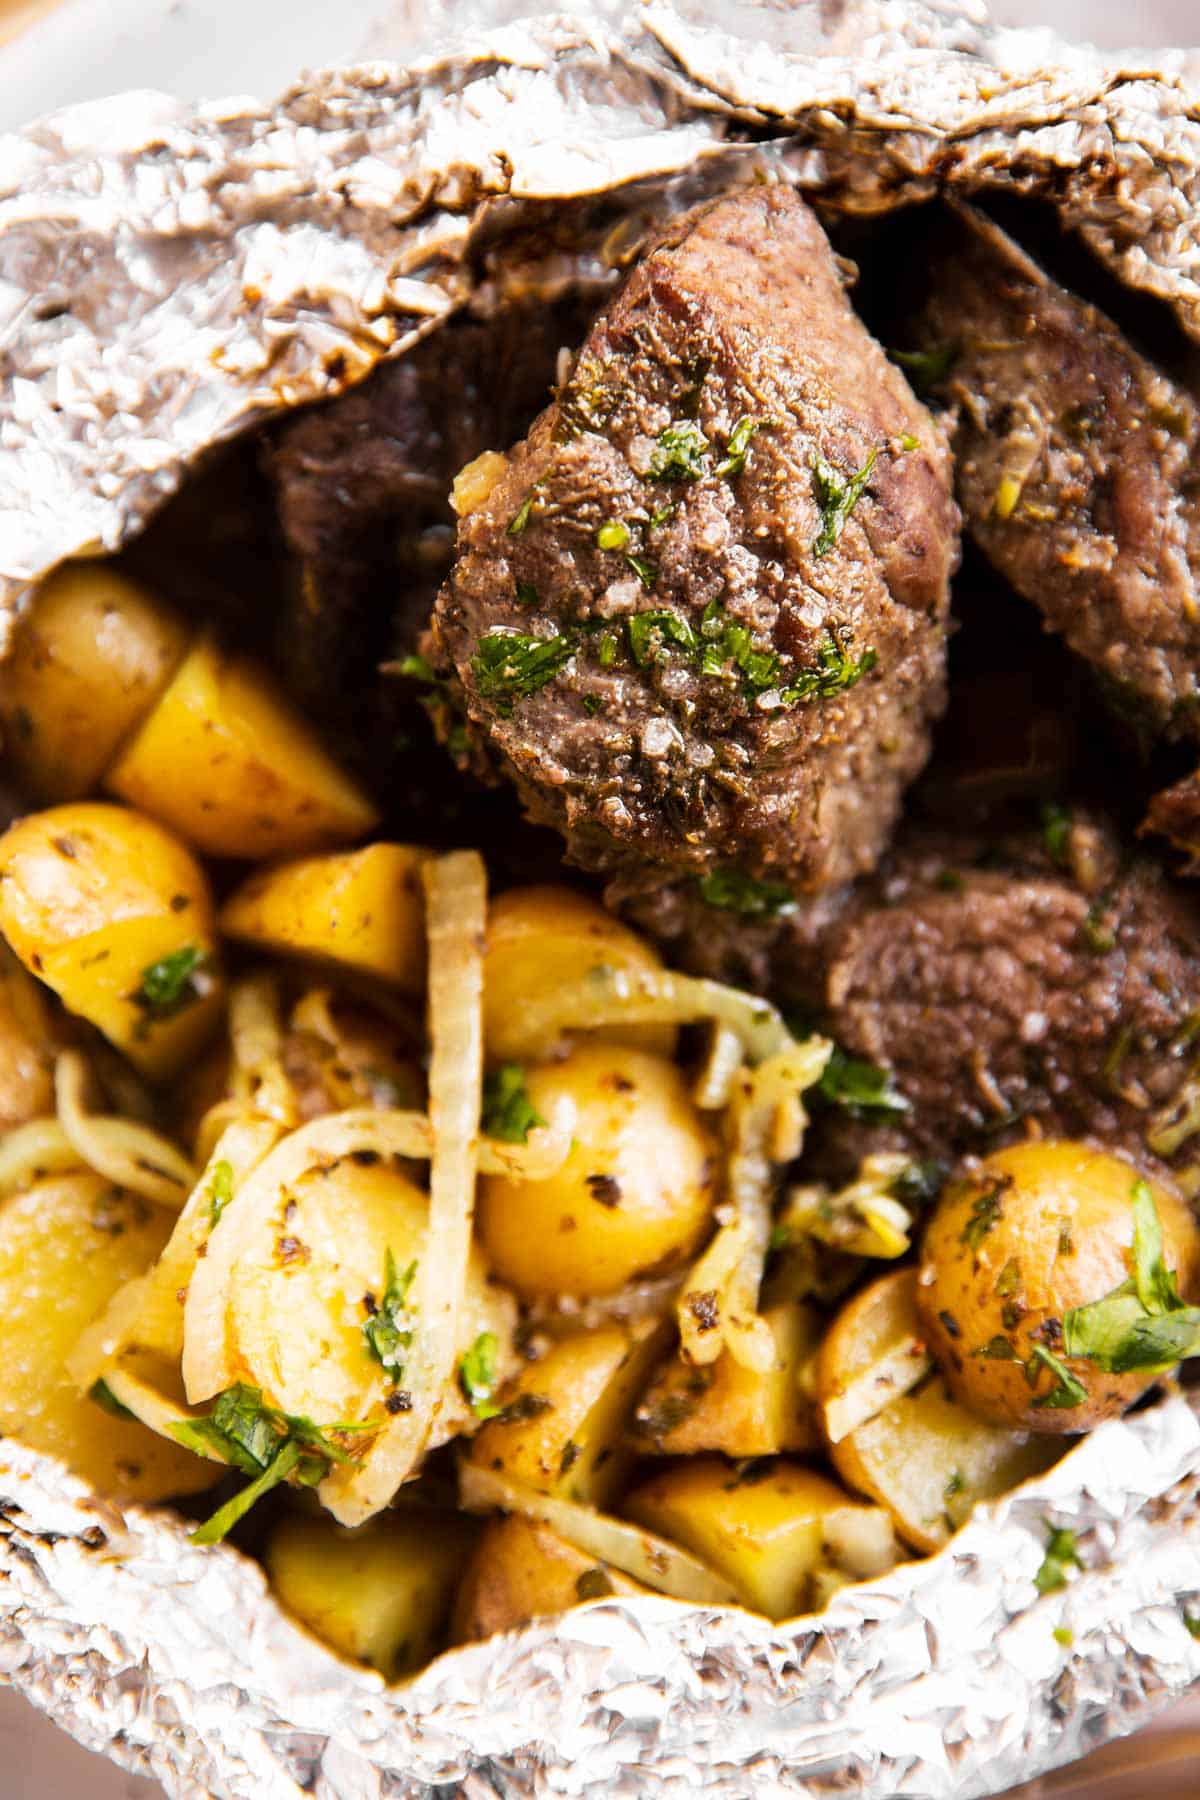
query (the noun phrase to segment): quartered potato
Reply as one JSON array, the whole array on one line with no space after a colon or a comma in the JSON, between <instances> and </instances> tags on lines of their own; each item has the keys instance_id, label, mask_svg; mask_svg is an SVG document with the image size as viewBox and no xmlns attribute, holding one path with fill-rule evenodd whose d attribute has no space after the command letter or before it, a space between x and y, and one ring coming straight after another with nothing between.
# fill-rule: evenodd
<instances>
[{"instance_id":1,"label":"quartered potato","mask_svg":"<svg viewBox=\"0 0 1200 1800\"><path fill-rule=\"evenodd\" d=\"M814 1449L820 1441L805 1377L820 1340L821 1316L801 1302L787 1302L763 1310L776 1347L775 1361L763 1373L744 1367L726 1351L711 1365L694 1365L675 1354L662 1366L637 1407L630 1439L639 1450L674 1455L717 1451L735 1459Z\"/></svg>"},{"instance_id":2,"label":"quartered potato","mask_svg":"<svg viewBox=\"0 0 1200 1800\"><path fill-rule=\"evenodd\" d=\"M390 1682L425 1665L442 1646L455 1589L479 1530L475 1522L461 1514L416 1506L393 1509L352 1530L323 1517L288 1516L272 1529L263 1555L275 1592L288 1611L341 1654L377 1670Z\"/></svg>"},{"instance_id":3,"label":"quartered potato","mask_svg":"<svg viewBox=\"0 0 1200 1800\"><path fill-rule=\"evenodd\" d=\"M0 667L0 719L6 759L16 775L41 803L81 798L95 789L123 743L149 713L185 654L189 633L185 622L155 596L106 562L66 564L39 585L15 635L11 654Z\"/></svg>"},{"instance_id":4,"label":"quartered potato","mask_svg":"<svg viewBox=\"0 0 1200 1800\"><path fill-rule=\"evenodd\" d=\"M744 1605L777 1621L804 1613L825 1590L824 1583L832 1571L864 1578L884 1573L898 1558L887 1515L855 1502L829 1478L798 1462L782 1459L740 1469L718 1457L695 1457L655 1476L628 1496L623 1511L637 1523L684 1546L736 1586Z\"/></svg>"},{"instance_id":5,"label":"quartered potato","mask_svg":"<svg viewBox=\"0 0 1200 1800\"><path fill-rule=\"evenodd\" d=\"M209 637L197 640L152 712L107 773L105 785L111 791L171 827L196 848L210 855L254 859L307 853L351 843L367 834L377 821L376 809L355 783L338 768L304 720L276 690L268 675L250 660L225 654Z\"/></svg>"},{"instance_id":6,"label":"quartered potato","mask_svg":"<svg viewBox=\"0 0 1200 1800\"><path fill-rule=\"evenodd\" d=\"M224 903L219 922L223 934L268 953L302 957L347 973L377 978L417 995L425 985L424 904L419 871L429 852L403 845L377 842L363 849L298 860L258 870Z\"/></svg>"},{"instance_id":7,"label":"quartered potato","mask_svg":"<svg viewBox=\"0 0 1200 1800\"><path fill-rule=\"evenodd\" d=\"M171 1213L118 1190L94 1173L80 1173L48 1179L0 1203L0 1306L5 1322L5 1354L0 1364L0 1431L66 1462L102 1492L121 1499L151 1501L204 1490L221 1471L88 1397L67 1373L67 1361L82 1331L126 1283L142 1274L163 1249L174 1223Z\"/></svg>"},{"instance_id":8,"label":"quartered potato","mask_svg":"<svg viewBox=\"0 0 1200 1800\"><path fill-rule=\"evenodd\" d=\"M844 1307L824 1340L817 1366L817 1395L834 1466L850 1487L885 1507L905 1541L922 1552L937 1549L968 1518L976 1503L997 1497L1053 1464L1058 1449L1025 1433L989 1424L955 1401L923 1351L915 1269L906 1268L878 1280Z\"/></svg>"},{"instance_id":9,"label":"quartered potato","mask_svg":"<svg viewBox=\"0 0 1200 1800\"><path fill-rule=\"evenodd\" d=\"M587 1555L539 1522L515 1516L489 1519L469 1559L454 1605L450 1635L455 1642L480 1640L502 1631L517 1629L535 1619L560 1614L579 1604L613 1595L643 1594L650 1591L624 1573Z\"/></svg>"},{"instance_id":10,"label":"quartered potato","mask_svg":"<svg viewBox=\"0 0 1200 1800\"><path fill-rule=\"evenodd\" d=\"M547 1046L532 1040L524 1022L527 1010L563 986L577 982L590 968L605 965L634 973L661 969L661 960L647 942L619 922L598 903L568 888L542 886L513 889L492 899L489 905L484 983L485 1040L488 1056L499 1062L540 1056ZM609 1025L588 1033L587 1037L633 1045L667 1056L673 1055L678 1033L672 1024Z\"/></svg>"},{"instance_id":11,"label":"quartered potato","mask_svg":"<svg viewBox=\"0 0 1200 1800\"><path fill-rule=\"evenodd\" d=\"M621 1444L628 1413L662 1347L663 1328L644 1324L627 1328L616 1325L574 1334L555 1343L539 1360L523 1369L512 1387L506 1389L502 1413L485 1423L471 1444L470 1459L523 1486L605 1508L627 1475L629 1458Z\"/></svg>"},{"instance_id":12,"label":"quartered potato","mask_svg":"<svg viewBox=\"0 0 1200 1800\"><path fill-rule=\"evenodd\" d=\"M188 848L151 819L115 804L80 802L26 816L0 837L0 930L24 965L59 996L68 1009L98 1028L144 1075L167 1079L201 1048L216 1025L224 999L208 879Z\"/></svg>"}]
</instances>

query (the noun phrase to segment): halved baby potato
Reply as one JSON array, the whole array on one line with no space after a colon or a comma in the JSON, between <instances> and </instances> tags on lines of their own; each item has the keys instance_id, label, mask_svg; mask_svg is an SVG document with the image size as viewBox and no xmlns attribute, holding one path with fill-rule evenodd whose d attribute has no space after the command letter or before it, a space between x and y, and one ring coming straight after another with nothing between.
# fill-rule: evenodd
<instances>
[{"instance_id":1,"label":"halved baby potato","mask_svg":"<svg viewBox=\"0 0 1200 1800\"><path fill-rule=\"evenodd\" d=\"M302 957L347 973L379 978L415 995L423 991L425 979L424 901L419 870L430 854L423 849L378 841L363 849L301 859L258 870L227 900L219 918L222 934L271 953Z\"/></svg>"},{"instance_id":2,"label":"halved baby potato","mask_svg":"<svg viewBox=\"0 0 1200 1800\"><path fill-rule=\"evenodd\" d=\"M1021 1432L990 1424L955 1401L924 1350L923 1328L917 1309L917 1271L910 1266L879 1279L845 1306L827 1335L817 1363L818 1409L825 1423L832 1462L848 1486L883 1505L906 1542L924 1553L938 1549L967 1519L977 1503L998 1497L1052 1465L1059 1447Z\"/></svg>"},{"instance_id":3,"label":"halved baby potato","mask_svg":"<svg viewBox=\"0 0 1200 1800\"><path fill-rule=\"evenodd\" d=\"M149 716L107 773L105 786L173 829L205 854L258 860L330 849L364 837L378 822L377 810L357 785L339 769L301 715L277 692L267 673L243 657L225 654L209 636L198 638Z\"/></svg>"},{"instance_id":4,"label":"halved baby potato","mask_svg":"<svg viewBox=\"0 0 1200 1800\"><path fill-rule=\"evenodd\" d=\"M206 876L190 850L150 818L115 804L78 802L24 817L0 838L0 931L26 968L57 993L67 1009L94 1025L146 1075L155 1079L168 1078L199 1051L220 1017L224 991L218 956L211 897Z\"/></svg>"},{"instance_id":5,"label":"halved baby potato","mask_svg":"<svg viewBox=\"0 0 1200 1800\"><path fill-rule=\"evenodd\" d=\"M98 561L66 564L40 584L16 632L11 655L0 668L0 719L6 759L22 785L45 803L81 798L95 789L124 741L150 712L186 652L189 632L185 621L159 599L108 562Z\"/></svg>"},{"instance_id":6,"label":"halved baby potato","mask_svg":"<svg viewBox=\"0 0 1200 1800\"><path fill-rule=\"evenodd\" d=\"M201 1491L219 1477L222 1471L125 1416L110 1402L107 1408L79 1390L66 1365L80 1334L126 1282L140 1276L163 1249L174 1223L172 1213L121 1191L96 1174L80 1172L44 1180L0 1203L0 1305L5 1323L5 1355L0 1364L0 1432L63 1460L100 1490L119 1499L150 1501Z\"/></svg>"},{"instance_id":7,"label":"halved baby potato","mask_svg":"<svg viewBox=\"0 0 1200 1800\"><path fill-rule=\"evenodd\" d=\"M453 1608L451 1636L454 1642L481 1640L503 1631L517 1629L537 1618L558 1615L586 1602L614 1595L635 1595L650 1592L637 1581L575 1547L541 1522L514 1515L489 1519L468 1562Z\"/></svg>"},{"instance_id":8,"label":"halved baby potato","mask_svg":"<svg viewBox=\"0 0 1200 1800\"><path fill-rule=\"evenodd\" d=\"M46 996L7 947L0 943L0 1134L53 1111L53 1064L55 1036Z\"/></svg>"},{"instance_id":9,"label":"halved baby potato","mask_svg":"<svg viewBox=\"0 0 1200 1800\"><path fill-rule=\"evenodd\" d=\"M401 1506L350 1530L323 1516L291 1515L275 1525L264 1548L264 1559L273 1587L284 1607L341 1655L374 1668L391 1682L425 1665L441 1649L456 1586L479 1530L477 1523L461 1514L420 1506Z\"/></svg>"}]
</instances>

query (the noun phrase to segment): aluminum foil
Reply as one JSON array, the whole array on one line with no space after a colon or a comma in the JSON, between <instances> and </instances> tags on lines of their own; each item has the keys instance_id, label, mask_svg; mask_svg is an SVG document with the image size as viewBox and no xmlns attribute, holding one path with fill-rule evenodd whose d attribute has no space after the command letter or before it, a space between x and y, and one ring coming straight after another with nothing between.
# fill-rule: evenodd
<instances>
[{"instance_id":1,"label":"aluminum foil","mask_svg":"<svg viewBox=\"0 0 1200 1800\"><path fill-rule=\"evenodd\" d=\"M68 555L114 550L145 523L207 449L278 412L356 379L464 306L503 305L507 285L600 279L605 255L586 233L541 264L526 261L530 213L608 193L639 218L751 173L764 157L813 196L863 214L949 191L1013 190L1046 198L1124 280L1163 298L1200 340L1200 71L1186 55L1102 57L1037 32L994 32L977 0L822 0L805 8L729 0L715 26L706 0L651 1L639 11L600 0L585 14L519 19L529 0L471 0L470 26L404 0L382 28L380 48L401 60L317 75L272 104L242 101L190 109L151 93L71 109L0 143L0 623L6 630L31 581ZM1200 1648L1185 1621L1200 1610L1200 1418L1177 1394L1088 1438L1042 1481L977 1516L942 1554L840 1595L822 1619L780 1628L736 1612L613 1600L442 1659L403 1691L342 1666L280 1614L257 1567L230 1550L198 1551L169 1513L115 1512L49 1459L0 1444L0 1671L84 1741L186 1796L368 1800L384 1797L783 1795L962 1800L994 1793L1141 1724L1200 1677ZM1034 1584L1049 1522L1077 1530L1084 1568L1063 1593L1040 1597Z\"/></svg>"}]
</instances>

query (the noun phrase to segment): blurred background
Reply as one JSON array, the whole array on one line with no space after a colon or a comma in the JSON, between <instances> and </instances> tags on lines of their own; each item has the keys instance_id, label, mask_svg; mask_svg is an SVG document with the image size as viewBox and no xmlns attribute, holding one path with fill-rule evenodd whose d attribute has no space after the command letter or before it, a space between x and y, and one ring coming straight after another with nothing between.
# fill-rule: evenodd
<instances>
[{"instance_id":1,"label":"blurred background","mask_svg":"<svg viewBox=\"0 0 1200 1800\"><path fill-rule=\"evenodd\" d=\"M380 55L408 41L414 8L430 9L419 0L214 0L0 0L0 131L14 128L47 111L131 87L159 87L188 99L272 93L306 68ZM1200 1800L1200 1704L1199 1699L1170 1714L1155 1730L1097 1753L1073 1770L1020 1790L1007 1800ZM0 1688L0 1800L162 1800L158 1786L125 1775L77 1747L16 1696ZM991 0L991 15L1006 26L1049 26L1066 37L1109 45L1200 46L1200 0ZM443 17L470 10L461 0L444 0Z\"/></svg>"}]
</instances>

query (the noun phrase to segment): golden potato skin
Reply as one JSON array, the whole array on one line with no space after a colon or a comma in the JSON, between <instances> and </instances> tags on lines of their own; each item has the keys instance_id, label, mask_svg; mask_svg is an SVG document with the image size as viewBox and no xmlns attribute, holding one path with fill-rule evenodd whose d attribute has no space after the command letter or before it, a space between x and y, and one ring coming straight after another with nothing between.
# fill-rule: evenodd
<instances>
[{"instance_id":1,"label":"golden potato skin","mask_svg":"<svg viewBox=\"0 0 1200 1800\"><path fill-rule=\"evenodd\" d=\"M697 1250L711 1218L717 1169L717 1145L690 1097L681 1071L665 1059L625 1046L580 1043L562 1061L527 1070L526 1083L534 1107L548 1119L566 1096L575 1106L572 1149L561 1169L548 1179L528 1182L494 1174L481 1180L477 1212L478 1230L496 1275L526 1298L564 1294L585 1297L612 1294L639 1276L681 1266Z\"/></svg>"},{"instance_id":2,"label":"golden potato skin","mask_svg":"<svg viewBox=\"0 0 1200 1800\"><path fill-rule=\"evenodd\" d=\"M523 1026L524 1005L581 978L589 968L602 964L633 972L661 970L663 963L649 944L606 912L597 902L568 888L545 885L511 890L492 900L489 906L484 979L485 1040L489 1056L498 1061L522 1060L531 1052ZM622 1042L671 1057L678 1037L673 1025L606 1026L587 1034L589 1041Z\"/></svg>"},{"instance_id":3,"label":"golden potato skin","mask_svg":"<svg viewBox=\"0 0 1200 1800\"><path fill-rule=\"evenodd\" d=\"M220 918L221 933L268 952L304 958L352 974L375 977L415 995L424 991L425 975L424 903L420 871L429 853L419 848L377 841L364 849L296 860L256 871L225 903Z\"/></svg>"},{"instance_id":4,"label":"golden potato skin","mask_svg":"<svg viewBox=\"0 0 1200 1800\"><path fill-rule=\"evenodd\" d=\"M266 1543L264 1558L273 1587L284 1607L341 1655L374 1668L390 1681L423 1667L442 1647L455 1587L477 1533L477 1523L460 1514L417 1507L403 1507L383 1513L359 1528L346 1529L325 1516L292 1515L279 1522Z\"/></svg>"},{"instance_id":5,"label":"golden potato skin","mask_svg":"<svg viewBox=\"0 0 1200 1800\"><path fill-rule=\"evenodd\" d=\"M455 1643L481 1640L501 1631L517 1629L536 1618L559 1615L580 1604L613 1594L630 1595L648 1591L630 1577L594 1559L564 1540L542 1523L515 1516L489 1519L468 1563L452 1610L451 1637Z\"/></svg>"},{"instance_id":6,"label":"golden potato skin","mask_svg":"<svg viewBox=\"0 0 1200 1800\"><path fill-rule=\"evenodd\" d=\"M631 1431L631 1443L644 1454L683 1455L715 1451L736 1459L815 1449L818 1439L812 1402L803 1385L803 1373L819 1342L821 1322L816 1310L797 1301L786 1301L765 1309L762 1315L774 1338L777 1356L763 1373L741 1367L726 1349L710 1366L691 1365L679 1354L672 1355L657 1372L637 1408Z\"/></svg>"},{"instance_id":7,"label":"golden potato skin","mask_svg":"<svg viewBox=\"0 0 1200 1800\"><path fill-rule=\"evenodd\" d=\"M39 988L7 946L0 944L0 1134L54 1111L53 1082L54 1030L44 992Z\"/></svg>"},{"instance_id":8,"label":"golden potato skin","mask_svg":"<svg viewBox=\"0 0 1200 1800\"><path fill-rule=\"evenodd\" d=\"M1152 1373L1109 1374L1084 1359L1063 1358L1060 1329L1063 1312L1105 1297L1130 1277L1133 1230L1132 1194L1141 1173L1113 1155L1071 1142L1036 1142L1001 1150L984 1159L976 1172L947 1188L930 1221L923 1246L917 1300L929 1344L956 1398L991 1422L1051 1434L1081 1432L1123 1411L1156 1379ZM1171 1190L1150 1183L1162 1225L1165 1263L1176 1275L1184 1299L1195 1299L1200 1278L1200 1234L1190 1210ZM1039 1346L1057 1356L1087 1391L1086 1400L1072 1407L1038 1406L1037 1399L1056 1386L1051 1369L1030 1364L1036 1383L1026 1378L1025 1365ZM1007 1341L1012 1357L998 1354Z\"/></svg>"},{"instance_id":9,"label":"golden potato skin","mask_svg":"<svg viewBox=\"0 0 1200 1800\"><path fill-rule=\"evenodd\" d=\"M105 787L178 832L185 841L209 855L258 860L332 849L366 836L379 820L376 809L355 783L337 767L306 722L276 690L267 672L245 658L227 655L207 636L197 639L149 716L107 773Z\"/></svg>"},{"instance_id":10,"label":"golden potato skin","mask_svg":"<svg viewBox=\"0 0 1200 1800\"><path fill-rule=\"evenodd\" d=\"M0 931L26 968L57 993L68 1010L91 1022L150 1079L167 1079L202 1048L218 1018L223 999L211 897L206 876L189 849L154 822L127 808L81 801L27 816L0 838ZM158 1014L140 1002L146 970L186 949L198 951L204 959L185 1005Z\"/></svg>"},{"instance_id":11,"label":"golden potato skin","mask_svg":"<svg viewBox=\"0 0 1200 1800\"><path fill-rule=\"evenodd\" d=\"M117 1190L96 1174L81 1173L48 1179L0 1203L0 1304L5 1324L5 1354L0 1364L0 1432L63 1460L103 1492L121 1499L151 1501L203 1490L214 1483L214 1467L135 1421L114 1417L81 1393L67 1373L66 1360L80 1335L124 1283L143 1273L161 1253L174 1222L172 1213Z\"/></svg>"},{"instance_id":12,"label":"golden potato skin","mask_svg":"<svg viewBox=\"0 0 1200 1800\"><path fill-rule=\"evenodd\" d=\"M189 634L186 623L156 597L107 562L65 564L39 586L15 636L12 653L0 670L0 721L6 757L23 787L44 803L79 798L95 790L121 745L151 710L185 654Z\"/></svg>"}]
</instances>

